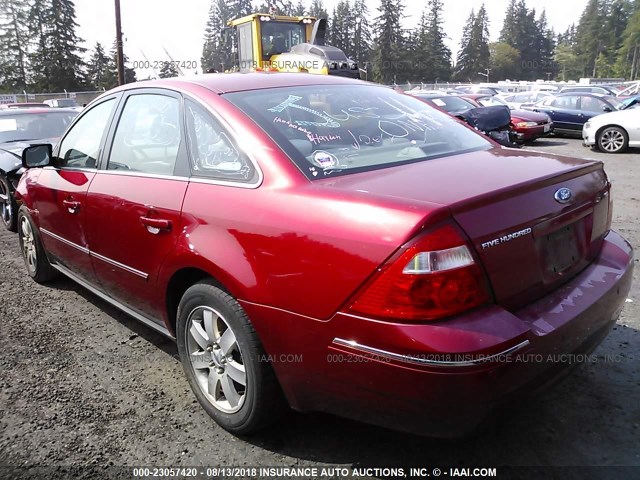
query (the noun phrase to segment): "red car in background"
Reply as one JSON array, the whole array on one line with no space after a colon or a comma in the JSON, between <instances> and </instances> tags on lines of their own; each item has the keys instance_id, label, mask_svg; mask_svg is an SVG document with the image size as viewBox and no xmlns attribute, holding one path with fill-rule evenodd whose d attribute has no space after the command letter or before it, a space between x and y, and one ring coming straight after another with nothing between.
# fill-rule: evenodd
<instances>
[{"instance_id":1,"label":"red car in background","mask_svg":"<svg viewBox=\"0 0 640 480\"><path fill-rule=\"evenodd\" d=\"M521 137L523 142L532 142L539 138L547 136L552 133L554 129L554 125L550 117L544 113L533 112L526 110L511 110L511 116L513 128ZM463 97L474 102L480 106L509 106L507 102L496 96L472 94L464 94Z\"/></svg>"},{"instance_id":2,"label":"red car in background","mask_svg":"<svg viewBox=\"0 0 640 480\"><path fill-rule=\"evenodd\" d=\"M401 430L450 438L472 430L505 401L550 383L574 363L557 361L558 355L592 352L614 326L631 285L633 261L631 246L611 228L611 187L601 163L500 148L456 120L418 100L377 85L334 76L253 73L206 75L130 84L103 94L82 112L57 145L30 146L22 155L26 171L18 186L20 243L28 275L43 283L61 272L142 322L176 340L186 376L201 406L223 427L237 434L249 433L275 421L284 405L300 411L324 411Z\"/></svg>"}]
</instances>

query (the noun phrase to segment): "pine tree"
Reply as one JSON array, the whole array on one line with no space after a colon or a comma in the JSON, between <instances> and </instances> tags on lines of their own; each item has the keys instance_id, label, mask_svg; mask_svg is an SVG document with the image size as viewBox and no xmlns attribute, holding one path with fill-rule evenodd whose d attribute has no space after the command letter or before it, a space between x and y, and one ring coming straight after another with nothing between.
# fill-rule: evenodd
<instances>
[{"instance_id":1,"label":"pine tree","mask_svg":"<svg viewBox=\"0 0 640 480\"><path fill-rule=\"evenodd\" d=\"M444 31L443 4L443 0L429 0L428 4L427 23L427 47L431 53L432 59L432 73L426 77L435 81L439 80L448 81L451 77L452 73L451 58L451 51L445 44L446 35Z\"/></svg>"},{"instance_id":2,"label":"pine tree","mask_svg":"<svg viewBox=\"0 0 640 480\"><path fill-rule=\"evenodd\" d=\"M116 43L114 42L110 51L108 65L103 82L102 88L109 89L118 86L117 59L117 54ZM135 70L129 67L128 66L129 61L126 53L123 53L124 66L125 82L126 84L136 82L137 80Z\"/></svg>"},{"instance_id":3,"label":"pine tree","mask_svg":"<svg viewBox=\"0 0 640 480\"><path fill-rule=\"evenodd\" d=\"M172 62L164 62L159 73L160 78L168 78L177 77L179 74L177 69L174 63Z\"/></svg>"},{"instance_id":4,"label":"pine tree","mask_svg":"<svg viewBox=\"0 0 640 480\"><path fill-rule=\"evenodd\" d=\"M369 13L365 0L355 0L353 7L354 28L353 35L353 50L352 59L356 61L360 67L364 68L370 58L371 52L371 29L368 21Z\"/></svg>"},{"instance_id":5,"label":"pine tree","mask_svg":"<svg viewBox=\"0 0 640 480\"><path fill-rule=\"evenodd\" d=\"M489 22L486 10L483 4L476 15L473 9L463 30L463 37L461 43L461 48L457 58L456 69L456 78L462 81L474 81L482 77L482 73L486 72L490 69L489 31ZM490 77L483 77L487 79Z\"/></svg>"},{"instance_id":6,"label":"pine tree","mask_svg":"<svg viewBox=\"0 0 640 480\"><path fill-rule=\"evenodd\" d=\"M629 80L636 80L640 78L640 7L632 15L627 24L626 28L621 37L622 45L618 52L617 61L615 67L615 73Z\"/></svg>"},{"instance_id":7,"label":"pine tree","mask_svg":"<svg viewBox=\"0 0 640 480\"><path fill-rule=\"evenodd\" d=\"M40 91L49 91L49 79L51 75L52 68L51 63L51 49L50 40L51 36L52 12L51 0L31 0L27 22L30 42L29 67L30 84L32 89Z\"/></svg>"},{"instance_id":8,"label":"pine tree","mask_svg":"<svg viewBox=\"0 0 640 480\"><path fill-rule=\"evenodd\" d=\"M318 19L323 18L328 18L329 16L324 4L323 0L313 0L308 10L307 11L307 15L314 17Z\"/></svg>"},{"instance_id":9,"label":"pine tree","mask_svg":"<svg viewBox=\"0 0 640 480\"><path fill-rule=\"evenodd\" d=\"M294 16L304 16L305 14L305 6L303 0L299 0L297 4L294 8L293 13Z\"/></svg>"},{"instance_id":10,"label":"pine tree","mask_svg":"<svg viewBox=\"0 0 640 480\"><path fill-rule=\"evenodd\" d=\"M404 7L401 0L382 0L378 9L379 15L375 18L374 23L375 40L373 52L373 79L378 82L390 84L405 79L407 67L403 53L405 44L404 32L401 27L402 14Z\"/></svg>"},{"instance_id":11,"label":"pine tree","mask_svg":"<svg viewBox=\"0 0 640 480\"><path fill-rule=\"evenodd\" d=\"M603 7L599 0L589 0L576 29L576 53L583 66L582 76L587 77L595 76L597 72L596 65L596 60L600 54L605 48L605 41L603 27L602 27L605 22Z\"/></svg>"},{"instance_id":12,"label":"pine tree","mask_svg":"<svg viewBox=\"0 0 640 480\"><path fill-rule=\"evenodd\" d=\"M87 64L87 72L86 81L87 85L93 89L108 89L114 87L108 82L110 79L110 60L103 47L98 41L95 46L92 54Z\"/></svg>"},{"instance_id":13,"label":"pine tree","mask_svg":"<svg viewBox=\"0 0 640 480\"><path fill-rule=\"evenodd\" d=\"M235 17L234 13L229 8L225 0L212 0L205 31L203 51L201 60L203 71L206 72L213 70L218 71L224 71L231 68L236 62L233 56L232 43L231 38L226 42L222 35L222 32L228 21Z\"/></svg>"},{"instance_id":14,"label":"pine tree","mask_svg":"<svg viewBox=\"0 0 640 480\"><path fill-rule=\"evenodd\" d=\"M0 0L0 88L9 91L23 90L27 83L28 27L27 29L28 7L26 0Z\"/></svg>"},{"instance_id":15,"label":"pine tree","mask_svg":"<svg viewBox=\"0 0 640 480\"><path fill-rule=\"evenodd\" d=\"M336 7L334 8L331 20L332 27L329 33L328 43L333 46L340 49L349 57L354 56L353 40L355 27L351 7L348 0L340 0Z\"/></svg>"}]
</instances>

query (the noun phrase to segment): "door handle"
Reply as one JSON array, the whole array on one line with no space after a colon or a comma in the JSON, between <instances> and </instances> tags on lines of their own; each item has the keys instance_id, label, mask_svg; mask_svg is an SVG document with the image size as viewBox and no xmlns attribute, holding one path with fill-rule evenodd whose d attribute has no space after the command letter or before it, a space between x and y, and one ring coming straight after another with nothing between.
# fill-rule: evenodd
<instances>
[{"instance_id":1,"label":"door handle","mask_svg":"<svg viewBox=\"0 0 640 480\"><path fill-rule=\"evenodd\" d=\"M64 207L66 207L69 213L73 214L77 212L81 205L80 201L76 201L71 199L64 199L62 203Z\"/></svg>"},{"instance_id":2,"label":"door handle","mask_svg":"<svg viewBox=\"0 0 640 480\"><path fill-rule=\"evenodd\" d=\"M153 234L157 234L161 231L170 231L172 227L172 221L165 219L153 218L142 216L140 218L142 224L146 227L149 232Z\"/></svg>"}]
</instances>

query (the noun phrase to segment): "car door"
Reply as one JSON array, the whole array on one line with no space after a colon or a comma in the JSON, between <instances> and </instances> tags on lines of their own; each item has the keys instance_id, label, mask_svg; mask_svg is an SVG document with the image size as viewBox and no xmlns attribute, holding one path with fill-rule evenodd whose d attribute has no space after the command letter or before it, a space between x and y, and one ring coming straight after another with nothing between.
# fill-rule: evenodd
<instances>
[{"instance_id":1,"label":"car door","mask_svg":"<svg viewBox=\"0 0 640 480\"><path fill-rule=\"evenodd\" d=\"M188 183L188 163L183 129L181 96L177 93L161 89L133 90L123 98L109 137L109 145L100 168L90 186L87 197L87 233L91 247L92 263L103 291L121 303L160 323L160 306L153 300L157 295L157 274L165 257L174 249L181 230L181 207Z\"/></svg>"},{"instance_id":2,"label":"car door","mask_svg":"<svg viewBox=\"0 0 640 480\"><path fill-rule=\"evenodd\" d=\"M579 95L568 95L555 97L544 102L545 108L541 109L550 116L554 124L554 129L576 132L581 131L584 122L581 118L585 117L578 107Z\"/></svg>"},{"instance_id":3,"label":"car door","mask_svg":"<svg viewBox=\"0 0 640 480\"><path fill-rule=\"evenodd\" d=\"M579 106L583 116L583 125L590 119L595 116L603 114L609 112L613 111L614 109L611 105L602 99L594 96L581 96Z\"/></svg>"},{"instance_id":4,"label":"car door","mask_svg":"<svg viewBox=\"0 0 640 480\"><path fill-rule=\"evenodd\" d=\"M86 280L93 283L95 278L89 254L90 250L85 228L85 222L87 217L86 198L88 189L95 176L99 159L104 146L107 131L118 101L118 95L107 98L92 106L74 123L54 151L54 166L43 168L39 174L38 182L30 186L36 211L43 243L49 255L53 256L57 263Z\"/></svg>"}]
</instances>

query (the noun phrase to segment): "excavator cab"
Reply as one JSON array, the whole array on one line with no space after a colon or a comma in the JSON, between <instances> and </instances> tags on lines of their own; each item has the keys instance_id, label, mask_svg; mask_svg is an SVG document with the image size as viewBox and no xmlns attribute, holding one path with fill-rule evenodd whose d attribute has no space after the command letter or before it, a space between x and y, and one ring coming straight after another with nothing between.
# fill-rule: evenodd
<instances>
[{"instance_id":1,"label":"excavator cab","mask_svg":"<svg viewBox=\"0 0 640 480\"><path fill-rule=\"evenodd\" d=\"M244 72L249 71L268 71L301 72L347 76L353 78L359 78L359 69L356 63L348 59L342 50L325 45L326 19L317 20L313 17L303 16L286 16L256 13L230 21L227 26L235 32L234 45L239 70Z\"/></svg>"}]
</instances>

